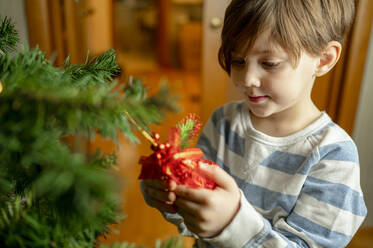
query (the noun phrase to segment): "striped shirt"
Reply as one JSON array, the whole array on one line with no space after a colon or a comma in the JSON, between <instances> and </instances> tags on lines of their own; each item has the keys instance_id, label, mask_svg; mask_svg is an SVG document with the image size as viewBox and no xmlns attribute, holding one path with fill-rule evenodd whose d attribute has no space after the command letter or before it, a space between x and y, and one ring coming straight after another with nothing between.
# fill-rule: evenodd
<instances>
[{"instance_id":1,"label":"striped shirt","mask_svg":"<svg viewBox=\"0 0 373 248\"><path fill-rule=\"evenodd\" d=\"M286 137L271 137L255 129L251 123L249 109L245 101L227 103L215 111L206 125L197 143L207 158L216 162L234 178L241 191L241 207L232 221L216 238L201 239L189 232L179 215L164 213L165 218L177 225L181 234L195 236L199 247L345 247L362 223L367 213L360 185L358 153L355 144L346 132L331 120L329 116L324 112L321 117L304 129Z\"/></svg>"}]
</instances>

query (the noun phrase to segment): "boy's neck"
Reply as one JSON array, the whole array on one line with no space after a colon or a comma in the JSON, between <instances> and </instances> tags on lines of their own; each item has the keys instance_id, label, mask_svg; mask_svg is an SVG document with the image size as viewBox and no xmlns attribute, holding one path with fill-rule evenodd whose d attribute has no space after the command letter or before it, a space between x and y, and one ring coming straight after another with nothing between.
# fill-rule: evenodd
<instances>
[{"instance_id":1,"label":"boy's neck","mask_svg":"<svg viewBox=\"0 0 373 248\"><path fill-rule=\"evenodd\" d=\"M321 116L321 111L312 103L309 107L307 111L300 111L294 110L290 111L286 110L282 112L274 114L268 117L263 118L255 116L251 112L251 120L253 127L257 130L266 134L270 136L277 137L283 137L288 136L297 132L305 128L316 120Z\"/></svg>"}]
</instances>

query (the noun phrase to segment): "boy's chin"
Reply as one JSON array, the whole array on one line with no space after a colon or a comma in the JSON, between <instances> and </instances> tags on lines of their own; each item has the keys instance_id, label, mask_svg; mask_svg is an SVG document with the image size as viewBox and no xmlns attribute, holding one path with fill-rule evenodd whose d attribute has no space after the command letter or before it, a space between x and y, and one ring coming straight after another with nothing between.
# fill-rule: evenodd
<instances>
[{"instance_id":1,"label":"boy's chin","mask_svg":"<svg viewBox=\"0 0 373 248\"><path fill-rule=\"evenodd\" d=\"M258 118L266 118L270 117L273 113L272 111L259 111L253 108L250 108L250 112L252 116L253 115Z\"/></svg>"},{"instance_id":2,"label":"boy's chin","mask_svg":"<svg viewBox=\"0 0 373 248\"><path fill-rule=\"evenodd\" d=\"M250 113L256 117L261 118L265 118L269 117L274 114L276 113L276 111L268 106L258 106L254 104L250 104L250 101L249 103L249 107Z\"/></svg>"}]
</instances>

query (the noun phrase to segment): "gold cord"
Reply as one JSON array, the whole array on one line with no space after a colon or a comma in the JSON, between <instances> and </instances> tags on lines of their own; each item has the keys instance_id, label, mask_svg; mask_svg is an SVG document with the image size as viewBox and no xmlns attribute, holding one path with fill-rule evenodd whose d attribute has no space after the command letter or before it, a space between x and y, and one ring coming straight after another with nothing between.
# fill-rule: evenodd
<instances>
[{"instance_id":1,"label":"gold cord","mask_svg":"<svg viewBox=\"0 0 373 248\"><path fill-rule=\"evenodd\" d=\"M130 115L127 111L124 111L124 112L127 116L130 121L141 133L145 138L151 142L153 146L158 146L158 145L155 141L151 134L150 134L135 121Z\"/></svg>"}]
</instances>

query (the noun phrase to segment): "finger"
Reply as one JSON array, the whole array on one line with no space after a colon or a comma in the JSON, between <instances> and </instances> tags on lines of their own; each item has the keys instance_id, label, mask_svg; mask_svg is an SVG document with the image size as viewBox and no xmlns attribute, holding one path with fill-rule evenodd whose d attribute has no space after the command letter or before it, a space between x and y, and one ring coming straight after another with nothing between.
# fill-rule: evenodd
<instances>
[{"instance_id":1,"label":"finger","mask_svg":"<svg viewBox=\"0 0 373 248\"><path fill-rule=\"evenodd\" d=\"M174 204L176 210L178 214L182 216L184 220L184 222L193 223L198 223L199 221L199 219L197 215L195 215L195 213L190 212L187 210Z\"/></svg>"},{"instance_id":2,"label":"finger","mask_svg":"<svg viewBox=\"0 0 373 248\"><path fill-rule=\"evenodd\" d=\"M167 188L168 188L168 182L164 180L156 179L152 179L150 180L143 180L144 186L145 186L158 189L163 190Z\"/></svg>"},{"instance_id":3,"label":"finger","mask_svg":"<svg viewBox=\"0 0 373 248\"><path fill-rule=\"evenodd\" d=\"M215 165L211 165L207 163L205 163L201 161L200 163L199 161L199 168L203 174L204 174L211 179L215 181L215 182L219 187L227 189L232 188L232 185L236 183L235 182L233 178L226 172L220 167Z\"/></svg>"},{"instance_id":4,"label":"finger","mask_svg":"<svg viewBox=\"0 0 373 248\"><path fill-rule=\"evenodd\" d=\"M176 200L176 196L174 192L167 191L149 187L145 187L144 190L147 195L152 198L156 199L160 201L168 201L172 202Z\"/></svg>"},{"instance_id":5,"label":"finger","mask_svg":"<svg viewBox=\"0 0 373 248\"><path fill-rule=\"evenodd\" d=\"M176 209L174 205L168 202L162 202L157 200L153 198L150 198L149 201L149 205L157 209L162 212L175 213L176 213Z\"/></svg>"},{"instance_id":6,"label":"finger","mask_svg":"<svg viewBox=\"0 0 373 248\"><path fill-rule=\"evenodd\" d=\"M181 198L177 198L174 203L176 205L177 209L181 211L189 214L193 216L196 216L196 213L200 210L202 206L199 204L192 201L186 200Z\"/></svg>"},{"instance_id":7,"label":"finger","mask_svg":"<svg viewBox=\"0 0 373 248\"><path fill-rule=\"evenodd\" d=\"M198 203L204 203L206 199L207 195L206 189L200 188L193 188L183 185L177 185L177 186L174 191L175 195L176 193L177 198L181 198Z\"/></svg>"},{"instance_id":8,"label":"finger","mask_svg":"<svg viewBox=\"0 0 373 248\"><path fill-rule=\"evenodd\" d=\"M172 191L174 191L176 189L177 185L177 183L175 181L171 180L169 180L168 182L168 186L167 184L169 190Z\"/></svg>"}]
</instances>

